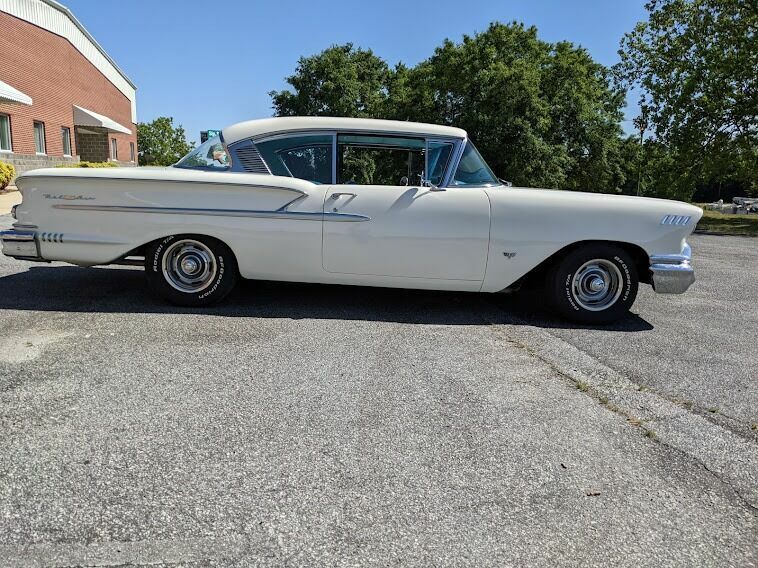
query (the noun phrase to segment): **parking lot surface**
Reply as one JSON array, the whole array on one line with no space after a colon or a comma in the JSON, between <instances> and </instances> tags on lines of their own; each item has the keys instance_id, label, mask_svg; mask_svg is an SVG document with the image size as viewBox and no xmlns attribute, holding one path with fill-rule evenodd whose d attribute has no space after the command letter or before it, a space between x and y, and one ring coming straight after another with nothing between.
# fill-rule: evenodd
<instances>
[{"instance_id":1,"label":"parking lot surface","mask_svg":"<svg viewBox=\"0 0 758 568\"><path fill-rule=\"evenodd\" d=\"M753 241L697 236L693 238L699 281L685 297L662 297L643 291L630 319L608 329L581 329L553 320L530 298L271 283L244 283L223 306L196 311L168 306L148 296L139 270L124 268L83 269L62 265L33 265L0 257L0 392L2 413L0 483L0 563L21 566L398 564L443 565L749 566L758 562L755 468L756 357L735 357L750 347L757 311L727 302L731 293L747 297L756 280L756 263L734 261L756 253Z\"/></svg>"},{"instance_id":2,"label":"parking lot surface","mask_svg":"<svg viewBox=\"0 0 758 568\"><path fill-rule=\"evenodd\" d=\"M688 239L693 249L693 260L697 281L685 294L676 296L655 294L649 286L641 286L638 298L633 308L634 315L616 324L600 328L584 328L559 322L539 307L539 302L523 302L516 297L502 304L510 316L520 316L527 324L544 327L559 337L626 374L636 382L695 409L745 432L758 423L758 289L758 240L748 237L693 235Z\"/></svg>"}]
</instances>

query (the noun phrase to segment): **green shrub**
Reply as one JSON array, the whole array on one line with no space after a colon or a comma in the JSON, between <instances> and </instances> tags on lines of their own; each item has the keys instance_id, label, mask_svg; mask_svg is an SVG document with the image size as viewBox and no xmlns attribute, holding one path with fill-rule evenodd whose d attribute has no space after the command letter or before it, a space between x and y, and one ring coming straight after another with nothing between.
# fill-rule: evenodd
<instances>
[{"instance_id":1,"label":"green shrub","mask_svg":"<svg viewBox=\"0 0 758 568\"><path fill-rule=\"evenodd\" d=\"M57 165L56 167L61 168L99 168L118 167L118 164L111 162L95 162L81 161L79 162L74 162L62 164Z\"/></svg>"},{"instance_id":2,"label":"green shrub","mask_svg":"<svg viewBox=\"0 0 758 568\"><path fill-rule=\"evenodd\" d=\"M15 173L15 169L13 165L0 161L0 191L4 190L8 186L10 182L14 177Z\"/></svg>"}]
</instances>

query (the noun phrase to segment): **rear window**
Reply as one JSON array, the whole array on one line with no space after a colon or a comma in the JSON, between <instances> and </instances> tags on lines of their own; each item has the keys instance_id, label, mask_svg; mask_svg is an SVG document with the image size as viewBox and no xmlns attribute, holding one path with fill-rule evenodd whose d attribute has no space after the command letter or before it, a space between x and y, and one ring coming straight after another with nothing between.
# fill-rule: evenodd
<instances>
[{"instance_id":1,"label":"rear window","mask_svg":"<svg viewBox=\"0 0 758 568\"><path fill-rule=\"evenodd\" d=\"M213 137L191 151L174 166L176 167L190 169L215 170L225 170L229 169L230 163L229 156L224 146L219 137Z\"/></svg>"},{"instance_id":2,"label":"rear window","mask_svg":"<svg viewBox=\"0 0 758 568\"><path fill-rule=\"evenodd\" d=\"M333 141L331 135L312 134L281 137L255 143L257 148L273 175L294 177L318 184L332 184L332 147Z\"/></svg>"}]
</instances>

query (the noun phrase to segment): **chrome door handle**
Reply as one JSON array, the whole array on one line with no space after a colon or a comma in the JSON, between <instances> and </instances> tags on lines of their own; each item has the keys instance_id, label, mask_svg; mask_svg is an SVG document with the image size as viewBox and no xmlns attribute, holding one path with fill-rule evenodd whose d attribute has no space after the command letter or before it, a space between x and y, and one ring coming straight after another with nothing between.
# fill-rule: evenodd
<instances>
[{"instance_id":1,"label":"chrome door handle","mask_svg":"<svg viewBox=\"0 0 758 568\"><path fill-rule=\"evenodd\" d=\"M351 196L355 197L357 193L347 192L335 192L330 195L330 199L335 199L341 196Z\"/></svg>"}]
</instances>

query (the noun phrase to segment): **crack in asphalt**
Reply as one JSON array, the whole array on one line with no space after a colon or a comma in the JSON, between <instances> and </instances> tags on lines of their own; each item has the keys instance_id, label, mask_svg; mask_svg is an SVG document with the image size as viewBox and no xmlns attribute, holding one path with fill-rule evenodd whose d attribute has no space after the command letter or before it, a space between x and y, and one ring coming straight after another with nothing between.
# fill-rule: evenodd
<instances>
[{"instance_id":1,"label":"crack in asphalt","mask_svg":"<svg viewBox=\"0 0 758 568\"><path fill-rule=\"evenodd\" d=\"M3 564L24 568L53 566L64 567L100 566L107 567L131 565L178 564L189 562L206 562L210 560L234 560L240 558L248 549L250 543L243 536L239 536L130 541L113 541L86 544L74 543L47 543L16 545L0 545L0 556L3 560Z\"/></svg>"},{"instance_id":2,"label":"crack in asphalt","mask_svg":"<svg viewBox=\"0 0 758 568\"><path fill-rule=\"evenodd\" d=\"M720 429L735 435L731 430L726 428L677 402L651 389L645 388L632 380L622 372L611 367L584 350L543 329L537 328L519 317L508 314L508 318L522 330L527 329L533 333L543 336L577 351L595 364L597 374L587 373L579 369L572 369L573 373L561 367L557 358L548 356L523 340L515 339L502 329L509 322L497 322L483 318L504 340L545 363L562 378L566 380L580 392L596 400L607 409L625 418L630 425L643 431L648 438L689 458L730 489L740 502L747 506L754 514L758 512L758 484L754 482L748 484L747 492L756 494L749 497L744 494L745 488L738 487L726 473L710 467L704 458L697 455L674 443L673 439L652 428L653 424L662 425L666 424L686 436L686 430L673 424L671 418L684 414L703 420L707 428ZM641 418L629 409L621 400L622 391L636 399L635 393L651 395L659 399L665 404L674 405L682 412L678 415L658 416L651 418ZM598 386L597 378L607 374L603 368L607 369L633 387L622 389L611 385ZM753 447L746 460L755 462L758 468L758 454ZM649 407L648 401L641 400L640 408ZM752 445L750 440L739 435L740 440ZM715 438L715 432L705 432ZM572 375L580 374L580 379ZM549 350L550 354L557 350Z\"/></svg>"}]
</instances>

